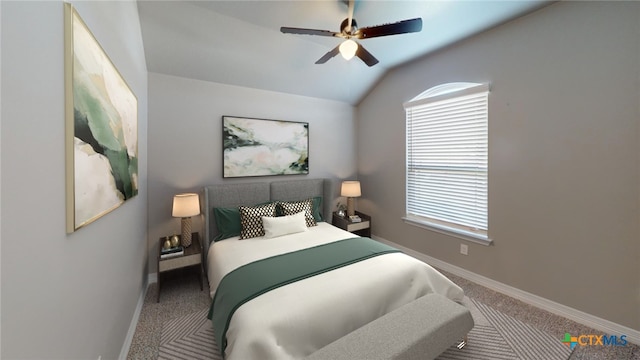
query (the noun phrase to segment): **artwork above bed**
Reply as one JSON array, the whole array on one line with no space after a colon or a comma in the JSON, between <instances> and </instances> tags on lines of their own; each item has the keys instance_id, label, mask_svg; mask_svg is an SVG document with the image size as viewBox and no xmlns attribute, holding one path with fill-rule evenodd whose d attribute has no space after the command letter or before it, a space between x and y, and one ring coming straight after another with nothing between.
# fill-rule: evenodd
<instances>
[{"instance_id":1,"label":"artwork above bed","mask_svg":"<svg viewBox=\"0 0 640 360\"><path fill-rule=\"evenodd\" d=\"M258 119L239 117L223 116L223 178L300 174L309 174L309 124L304 122Z\"/></svg>"}]
</instances>

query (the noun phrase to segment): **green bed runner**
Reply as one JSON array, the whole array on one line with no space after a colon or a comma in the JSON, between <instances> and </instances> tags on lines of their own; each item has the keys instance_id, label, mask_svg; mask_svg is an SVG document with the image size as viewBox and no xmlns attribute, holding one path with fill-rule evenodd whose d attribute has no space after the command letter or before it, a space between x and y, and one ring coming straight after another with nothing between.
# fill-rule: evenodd
<instances>
[{"instance_id":1,"label":"green bed runner","mask_svg":"<svg viewBox=\"0 0 640 360\"><path fill-rule=\"evenodd\" d=\"M358 237L317 246L256 261L240 267L227 274L220 282L211 305L208 317L213 323L215 337L223 358L227 344L226 337L226 332L233 314L241 305L262 294L285 285L319 274L386 253L399 252L399 250L368 238Z\"/></svg>"}]
</instances>

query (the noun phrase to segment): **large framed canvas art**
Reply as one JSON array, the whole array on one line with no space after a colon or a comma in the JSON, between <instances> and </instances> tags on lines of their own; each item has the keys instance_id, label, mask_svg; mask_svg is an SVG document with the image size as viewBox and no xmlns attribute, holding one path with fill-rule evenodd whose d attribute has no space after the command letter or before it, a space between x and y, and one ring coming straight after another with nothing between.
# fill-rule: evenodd
<instances>
[{"instance_id":1,"label":"large framed canvas art","mask_svg":"<svg viewBox=\"0 0 640 360\"><path fill-rule=\"evenodd\" d=\"M309 123L278 120L270 120L227 116L223 116L223 178L300 174L309 174Z\"/></svg>"},{"instance_id":2,"label":"large framed canvas art","mask_svg":"<svg viewBox=\"0 0 640 360\"><path fill-rule=\"evenodd\" d=\"M65 3L65 68L66 172L67 232L72 232L94 221L138 194L138 179L137 98L72 5Z\"/></svg>"}]
</instances>

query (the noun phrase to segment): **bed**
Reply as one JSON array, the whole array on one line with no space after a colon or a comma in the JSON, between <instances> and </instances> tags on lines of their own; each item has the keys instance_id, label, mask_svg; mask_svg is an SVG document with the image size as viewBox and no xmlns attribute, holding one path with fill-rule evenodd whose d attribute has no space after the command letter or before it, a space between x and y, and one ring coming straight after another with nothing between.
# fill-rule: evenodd
<instances>
[{"instance_id":1,"label":"bed","mask_svg":"<svg viewBox=\"0 0 640 360\"><path fill-rule=\"evenodd\" d=\"M205 220L205 243L210 244L205 258L212 302L210 316L214 321L214 332L223 357L228 360L241 359L292 359L303 358L372 321L425 295L435 293L460 303L464 295L462 289L427 264L372 240L359 238L322 220L331 218L330 206L334 198L332 181L325 179L298 180L212 185L204 188L202 201ZM280 219L263 219L264 235L242 239L229 229L229 223L237 220L224 212L240 209L246 212L247 208L270 207L264 204L298 205L304 202L307 211L297 212L292 208ZM294 278L278 280L264 290L250 290L253 282L265 281L268 285L272 278L265 269L285 269L281 272L303 271L287 268L291 264L303 263L299 266L315 266L326 261L329 267L298 274ZM240 292L249 292L241 301L224 305ZM356 260L346 258L351 251L362 252L354 255ZM310 216L317 220L314 226L309 226ZM303 218L306 229L302 229Z\"/></svg>"}]
</instances>

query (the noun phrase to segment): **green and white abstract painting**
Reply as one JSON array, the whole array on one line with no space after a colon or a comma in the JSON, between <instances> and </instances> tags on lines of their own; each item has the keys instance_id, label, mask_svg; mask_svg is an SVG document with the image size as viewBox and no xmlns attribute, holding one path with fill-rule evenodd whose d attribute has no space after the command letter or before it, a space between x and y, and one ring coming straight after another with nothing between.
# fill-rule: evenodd
<instances>
[{"instance_id":1,"label":"green and white abstract painting","mask_svg":"<svg viewBox=\"0 0 640 360\"><path fill-rule=\"evenodd\" d=\"M127 84L75 10L66 3L66 39L67 115L67 231L71 232L95 220L119 206L127 200L137 195L138 191L137 99Z\"/></svg>"},{"instance_id":2,"label":"green and white abstract painting","mask_svg":"<svg viewBox=\"0 0 640 360\"><path fill-rule=\"evenodd\" d=\"M270 120L223 116L223 178L297 174L309 174L309 123L275 120Z\"/></svg>"}]
</instances>

